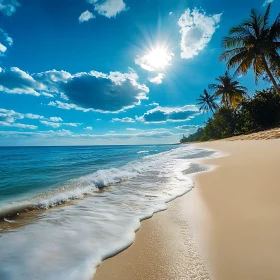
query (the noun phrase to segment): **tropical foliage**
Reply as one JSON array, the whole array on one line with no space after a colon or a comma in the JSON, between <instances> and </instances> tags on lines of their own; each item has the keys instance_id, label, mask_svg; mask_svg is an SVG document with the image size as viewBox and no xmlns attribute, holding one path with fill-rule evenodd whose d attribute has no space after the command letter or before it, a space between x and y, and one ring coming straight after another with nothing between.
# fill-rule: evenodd
<instances>
[{"instance_id":1,"label":"tropical foliage","mask_svg":"<svg viewBox=\"0 0 280 280\"><path fill-rule=\"evenodd\" d=\"M197 103L200 107L200 111L207 112L211 111L213 113L217 110L219 106L218 105L216 102L216 100L215 96L208 93L206 89L205 89L203 94L200 94L198 100L197 98L198 103Z\"/></svg>"},{"instance_id":2,"label":"tropical foliage","mask_svg":"<svg viewBox=\"0 0 280 280\"><path fill-rule=\"evenodd\" d=\"M228 107L233 106L231 107L236 108L241 101L246 97L247 93L247 88L243 86L241 86L239 82L235 80L230 76L228 72L226 72L224 76L220 76L215 80L219 83L209 85L209 89L211 89L215 91L214 96L216 97L220 97L221 95L221 101L224 105Z\"/></svg>"},{"instance_id":3,"label":"tropical foliage","mask_svg":"<svg viewBox=\"0 0 280 280\"><path fill-rule=\"evenodd\" d=\"M269 3L264 13L257 13L253 8L249 19L234 27L229 31L229 35L223 38L222 45L225 50L220 56L220 60L225 60L227 64L228 69L236 67L235 74L242 76L246 74L252 66L255 76L256 84L261 76L263 80L272 82L273 87L266 90L257 91L252 98L248 94L247 88L243 86L226 71L224 75L217 78L215 83L208 86L214 94L210 94L204 89L204 94L199 96L197 100L201 111L205 111L212 112L212 116L206 123L204 128L199 128L197 132L181 139L182 143L189 142L214 140L271 128L280 125L280 88L279 84L280 76L280 12L274 21L270 26L269 21L271 6ZM217 106L216 98L221 98L221 106Z\"/></svg>"},{"instance_id":4,"label":"tropical foliage","mask_svg":"<svg viewBox=\"0 0 280 280\"><path fill-rule=\"evenodd\" d=\"M280 62L280 57L278 53L280 46L280 12L271 26L269 20L271 8L271 4L269 4L264 14L258 13L253 9L251 10L251 14L249 19L234 27L229 32L229 36L224 37L222 44L225 50L220 56L220 60L226 60L228 68L238 67L234 72L238 75L245 75L251 67L253 67L256 83L261 76L263 76L265 72L274 86L276 91L280 96L280 89L273 74L279 72Z\"/></svg>"},{"instance_id":5,"label":"tropical foliage","mask_svg":"<svg viewBox=\"0 0 280 280\"><path fill-rule=\"evenodd\" d=\"M207 122L204 128L199 128L197 132L181 140L181 143L197 141L204 141L221 139L237 135L244 134L267 129L280 125L280 97L277 93L274 88L269 90L257 91L252 98L246 98L241 102L236 110L231 107L220 107Z\"/></svg>"}]
</instances>

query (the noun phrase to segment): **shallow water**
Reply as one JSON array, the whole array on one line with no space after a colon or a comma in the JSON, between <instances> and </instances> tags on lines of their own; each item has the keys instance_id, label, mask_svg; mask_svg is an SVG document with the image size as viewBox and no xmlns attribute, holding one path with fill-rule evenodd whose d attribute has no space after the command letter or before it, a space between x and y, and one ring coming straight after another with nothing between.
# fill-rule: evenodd
<instances>
[{"instance_id":1,"label":"shallow water","mask_svg":"<svg viewBox=\"0 0 280 280\"><path fill-rule=\"evenodd\" d=\"M20 219L9 218L5 223L14 223L9 230L2 228L0 240L0 280L27 279L65 279L70 280L91 279L96 267L103 259L120 251L133 242L135 231L139 228L141 220L151 216L158 211L166 209L166 202L191 190L194 184L188 174L204 171L200 164L193 163L196 159L213 156L215 152L187 146L158 145L151 146L96 147L15 148L1 149L1 154L5 159L6 167L1 166L0 207L2 213L12 212L19 209L46 208L74 199L78 199L64 205L36 213L36 219L21 227L15 226L20 223ZM98 190L104 188L102 192Z\"/></svg>"}]
</instances>

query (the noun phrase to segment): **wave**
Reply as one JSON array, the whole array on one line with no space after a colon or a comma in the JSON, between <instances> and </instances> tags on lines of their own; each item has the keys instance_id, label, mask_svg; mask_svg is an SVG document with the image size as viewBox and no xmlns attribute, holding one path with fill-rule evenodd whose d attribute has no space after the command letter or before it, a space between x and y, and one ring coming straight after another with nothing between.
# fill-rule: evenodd
<instances>
[{"instance_id":1,"label":"wave","mask_svg":"<svg viewBox=\"0 0 280 280\"><path fill-rule=\"evenodd\" d=\"M34 210L45 209L51 208L62 204L72 200L80 199L87 195L91 194L98 191L103 188L116 184L120 183L124 181L132 178L141 172L141 168L137 167L130 166L131 164L120 169L114 168L99 170L89 175L82 177L78 179L72 180L66 183L62 186L53 190L46 192L30 197L26 198L23 200L15 201L12 205L9 203L3 204L0 208L0 218L12 217L20 213Z\"/></svg>"},{"instance_id":2,"label":"wave","mask_svg":"<svg viewBox=\"0 0 280 280\"><path fill-rule=\"evenodd\" d=\"M151 152L148 150L142 150L144 151L138 151L137 154L143 154Z\"/></svg>"},{"instance_id":3,"label":"wave","mask_svg":"<svg viewBox=\"0 0 280 280\"><path fill-rule=\"evenodd\" d=\"M135 232L140 226L140 221L150 217L156 212L167 209L167 202L191 190L194 185L192 179L184 174L184 169L189 174L201 167L192 164L194 158L214 156L214 152L185 146L160 154L146 156L140 160L131 162L119 168L104 169L71 181L56 190L27 199L27 203L36 205L36 207L49 207L61 201L67 201L73 198L83 198L68 206L54 208L50 211L46 211L33 223L12 232L1 234L1 246L0 263L6 263L0 267L0 275L4 280L21 279L37 279L39 274L41 280L74 280L91 279L96 267L100 264L103 259L110 257L128 247L134 240ZM103 191L99 190L110 185L115 185ZM92 194L85 197L85 194Z\"/></svg>"},{"instance_id":4,"label":"wave","mask_svg":"<svg viewBox=\"0 0 280 280\"><path fill-rule=\"evenodd\" d=\"M198 150L188 149L185 155L178 152L179 148L169 151L154 155L147 155L141 160L133 161L119 168L114 168L99 170L91 174L67 182L62 186L52 190L20 200L14 201L11 206L11 202L2 205L0 208L0 218L10 218L20 214L20 213L29 211L52 208L72 200L80 199L90 194L93 194L104 188L112 185L121 183L127 180L134 178L142 173L151 169L151 167L155 168L155 162L159 162L164 157L168 155L174 157L174 153L177 158L182 157L186 159L192 159L209 156L213 154L213 151L205 150ZM197 164L190 170L195 169L195 170L189 173L204 171L199 169L201 166ZM150 151L140 151L137 153L147 153Z\"/></svg>"}]
</instances>

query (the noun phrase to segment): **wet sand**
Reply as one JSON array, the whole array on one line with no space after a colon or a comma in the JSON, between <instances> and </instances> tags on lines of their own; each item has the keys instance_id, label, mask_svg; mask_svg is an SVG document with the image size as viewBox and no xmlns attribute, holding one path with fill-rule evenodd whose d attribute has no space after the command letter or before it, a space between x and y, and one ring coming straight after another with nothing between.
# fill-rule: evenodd
<instances>
[{"instance_id":1,"label":"wet sand","mask_svg":"<svg viewBox=\"0 0 280 280\"><path fill-rule=\"evenodd\" d=\"M202 163L218 166L214 171L199 174L194 176L196 186L192 191L168 204L168 210L155 214L153 218L142 222L133 245L116 256L102 262L95 275L94 280L124 279L135 280L172 279L176 280L199 279L232 280L275 280L280 279L280 146L280 140L261 140L257 141L219 141L197 145L223 151L231 155L221 158L206 160Z\"/></svg>"}]
</instances>

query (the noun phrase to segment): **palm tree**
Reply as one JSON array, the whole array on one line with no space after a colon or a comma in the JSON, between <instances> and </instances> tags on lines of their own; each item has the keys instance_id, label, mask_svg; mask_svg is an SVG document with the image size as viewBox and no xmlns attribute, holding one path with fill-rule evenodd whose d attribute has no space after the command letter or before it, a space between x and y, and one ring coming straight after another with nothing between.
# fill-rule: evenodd
<instances>
[{"instance_id":1,"label":"palm tree","mask_svg":"<svg viewBox=\"0 0 280 280\"><path fill-rule=\"evenodd\" d=\"M220 76L215 80L219 83L215 84L211 84L209 85L209 89L211 89L215 91L214 96L216 97L221 96L222 98L222 103L227 107L231 107L236 108L239 102L247 96L247 88L243 86L241 86L239 82L234 80L227 71L224 76Z\"/></svg>"},{"instance_id":2,"label":"palm tree","mask_svg":"<svg viewBox=\"0 0 280 280\"><path fill-rule=\"evenodd\" d=\"M280 58L278 52L280 48L280 12L271 26L269 23L269 19L271 7L271 4L269 4L264 14L260 13L258 14L253 8L251 11L250 19L249 19L230 29L229 34L230 35L223 38L222 44L225 50L220 56L220 60L226 60L228 68L237 67L235 74L240 75L246 74L252 65L255 75L256 84L260 76L261 76L266 72L277 92L280 96L280 89L272 73L279 70Z\"/></svg>"},{"instance_id":3,"label":"palm tree","mask_svg":"<svg viewBox=\"0 0 280 280\"><path fill-rule=\"evenodd\" d=\"M215 99L214 95L209 94L205 88L204 93L205 94L200 94L198 100L197 98L198 103L201 107L200 106L200 111L211 111L213 114L218 108L218 104L216 102L216 97Z\"/></svg>"}]
</instances>

